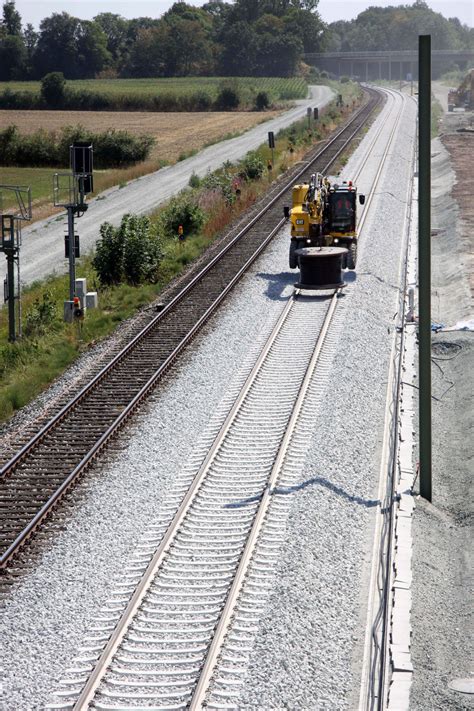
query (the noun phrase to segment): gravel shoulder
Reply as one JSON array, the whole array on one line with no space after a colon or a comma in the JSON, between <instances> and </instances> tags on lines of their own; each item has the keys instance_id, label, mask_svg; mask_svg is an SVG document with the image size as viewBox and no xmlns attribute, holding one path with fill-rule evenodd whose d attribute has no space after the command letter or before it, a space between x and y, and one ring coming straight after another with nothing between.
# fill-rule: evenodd
<instances>
[{"instance_id":1,"label":"gravel shoulder","mask_svg":"<svg viewBox=\"0 0 474 711\"><path fill-rule=\"evenodd\" d=\"M415 672L409 707L415 711L438 709L474 709L474 696L453 691L447 686L455 679L472 677L472 449L473 414L472 395L474 388L474 333L465 331L449 330L432 335L433 415L433 503L418 498L413 519L413 558L412 657ZM444 116L441 138L432 141L432 228L432 320L451 327L474 316L472 296L474 272L472 254L474 224L472 162L474 135L456 131L472 121L472 115L455 112Z\"/></svg>"}]
</instances>

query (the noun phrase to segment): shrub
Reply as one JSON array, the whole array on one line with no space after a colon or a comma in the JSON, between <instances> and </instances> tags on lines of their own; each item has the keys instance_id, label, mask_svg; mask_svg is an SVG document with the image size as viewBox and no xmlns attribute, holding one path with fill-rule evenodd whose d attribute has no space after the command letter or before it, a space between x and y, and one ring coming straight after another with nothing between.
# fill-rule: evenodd
<instances>
[{"instance_id":1,"label":"shrub","mask_svg":"<svg viewBox=\"0 0 474 711\"><path fill-rule=\"evenodd\" d=\"M223 86L220 90L218 94L215 102L215 106L218 110L227 111L233 110L239 107L240 103L240 95L237 87L228 85L230 86Z\"/></svg>"},{"instance_id":2,"label":"shrub","mask_svg":"<svg viewBox=\"0 0 474 711\"><path fill-rule=\"evenodd\" d=\"M349 76L345 75L342 75L340 78L340 83L349 83L350 79Z\"/></svg>"},{"instance_id":3,"label":"shrub","mask_svg":"<svg viewBox=\"0 0 474 711\"><path fill-rule=\"evenodd\" d=\"M47 291L43 293L42 300L36 298L30 310L26 315L26 318L24 331L26 336L36 336L43 335L46 331L48 326L51 326L56 319L57 315L56 305L51 292Z\"/></svg>"},{"instance_id":4,"label":"shrub","mask_svg":"<svg viewBox=\"0 0 474 711\"><path fill-rule=\"evenodd\" d=\"M244 180L257 180L263 175L265 168L264 162L259 154L254 151L250 151L240 163L241 168L239 174Z\"/></svg>"},{"instance_id":5,"label":"shrub","mask_svg":"<svg viewBox=\"0 0 474 711\"><path fill-rule=\"evenodd\" d=\"M100 226L100 238L96 245L96 251L92 262L102 285L109 286L118 284L122 281L123 275L123 246L119 230L115 229L110 223L106 222Z\"/></svg>"},{"instance_id":6,"label":"shrub","mask_svg":"<svg viewBox=\"0 0 474 711\"><path fill-rule=\"evenodd\" d=\"M73 141L82 140L91 142L94 147L94 161L97 168L121 167L145 160L148 156L155 139L148 135L135 136L125 131L108 130L102 133L95 134L78 125L74 127L64 127L59 134L46 131L42 129L30 135L20 135L16 126L10 126L0 132L0 164L4 165L27 166L69 166L69 147Z\"/></svg>"},{"instance_id":7,"label":"shrub","mask_svg":"<svg viewBox=\"0 0 474 711\"><path fill-rule=\"evenodd\" d=\"M254 106L257 111L262 111L266 109L270 106L270 100L268 95L266 91L262 91L257 94Z\"/></svg>"},{"instance_id":8,"label":"shrub","mask_svg":"<svg viewBox=\"0 0 474 711\"><path fill-rule=\"evenodd\" d=\"M41 97L48 107L54 108L63 106L66 93L66 82L62 72L51 72L43 77L41 81Z\"/></svg>"},{"instance_id":9,"label":"shrub","mask_svg":"<svg viewBox=\"0 0 474 711\"><path fill-rule=\"evenodd\" d=\"M178 227L182 225L184 235L187 236L200 230L204 222L205 216L203 211L189 195L181 194L180 196L173 198L161 213L161 224L164 232L169 236L176 236L178 233Z\"/></svg>"},{"instance_id":10,"label":"shrub","mask_svg":"<svg viewBox=\"0 0 474 711\"><path fill-rule=\"evenodd\" d=\"M235 200L235 192L233 188L234 176L226 170L208 174L202 181L202 186L208 190L212 190L216 191L222 195L228 204L232 204Z\"/></svg>"},{"instance_id":11,"label":"shrub","mask_svg":"<svg viewBox=\"0 0 474 711\"><path fill-rule=\"evenodd\" d=\"M151 224L148 217L128 214L122 218L120 227L115 228L109 223L103 223L100 228L101 239L97 243L93 264L102 285L106 286L115 285L125 280L128 284L137 285L146 282L155 282L160 262L163 255L161 245L156 235L151 232Z\"/></svg>"},{"instance_id":12,"label":"shrub","mask_svg":"<svg viewBox=\"0 0 474 711\"><path fill-rule=\"evenodd\" d=\"M40 96L27 91L21 92L15 92L10 89L5 89L0 95L0 109L10 110L31 109L37 109L44 108L44 104Z\"/></svg>"},{"instance_id":13,"label":"shrub","mask_svg":"<svg viewBox=\"0 0 474 711\"><path fill-rule=\"evenodd\" d=\"M191 101L192 105L189 110L205 111L209 111L212 107L212 99L210 95L205 92L201 91L197 92L191 96Z\"/></svg>"},{"instance_id":14,"label":"shrub","mask_svg":"<svg viewBox=\"0 0 474 711\"><path fill-rule=\"evenodd\" d=\"M150 228L151 224L149 218L145 216L127 215L122 219L120 231L123 242L123 268L126 281L133 286L146 282L155 282L159 265L163 255L160 243L156 236L151 233Z\"/></svg>"},{"instance_id":15,"label":"shrub","mask_svg":"<svg viewBox=\"0 0 474 711\"><path fill-rule=\"evenodd\" d=\"M199 188L201 184L201 180L197 174L193 172L190 178L188 183L189 187L193 188L194 189Z\"/></svg>"}]
</instances>

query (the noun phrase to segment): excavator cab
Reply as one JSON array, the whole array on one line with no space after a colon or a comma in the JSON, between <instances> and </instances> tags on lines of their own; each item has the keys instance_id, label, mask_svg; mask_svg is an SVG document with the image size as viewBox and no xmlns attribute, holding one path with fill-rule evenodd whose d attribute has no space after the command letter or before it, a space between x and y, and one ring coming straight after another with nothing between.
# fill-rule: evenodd
<instances>
[{"instance_id":1,"label":"excavator cab","mask_svg":"<svg viewBox=\"0 0 474 711\"><path fill-rule=\"evenodd\" d=\"M328 206L328 220L330 232L345 233L350 233L355 232L356 224L356 192L341 188L329 193Z\"/></svg>"}]
</instances>

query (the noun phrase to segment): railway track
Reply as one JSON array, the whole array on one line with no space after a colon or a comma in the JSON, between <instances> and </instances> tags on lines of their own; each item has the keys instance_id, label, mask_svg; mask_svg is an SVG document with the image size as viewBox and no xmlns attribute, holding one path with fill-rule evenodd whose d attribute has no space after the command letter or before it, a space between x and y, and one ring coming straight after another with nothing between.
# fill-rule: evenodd
<instances>
[{"instance_id":1,"label":"railway track","mask_svg":"<svg viewBox=\"0 0 474 711\"><path fill-rule=\"evenodd\" d=\"M330 334L340 291L329 297L304 297L296 290L281 314L256 363L166 530L150 529L104 608L100 612L80 652L49 709L121 711L133 708L190 709L235 708L262 605L271 584L271 573L279 554L282 530L277 516L284 505L285 475L295 454L298 425L311 384L322 379L331 355ZM396 120L374 180L376 185L395 134Z\"/></svg>"},{"instance_id":2,"label":"railway track","mask_svg":"<svg viewBox=\"0 0 474 711\"><path fill-rule=\"evenodd\" d=\"M363 127L381 99L380 93L371 90L368 102L336 136L284 187L260 213L225 246L137 336L4 465L1 470L0 515L1 526L0 541L1 556L0 567L4 568L74 482L85 470L163 376L171 365L284 223L282 205L289 204L292 184L316 171L325 173Z\"/></svg>"},{"instance_id":3,"label":"railway track","mask_svg":"<svg viewBox=\"0 0 474 711\"><path fill-rule=\"evenodd\" d=\"M59 692L61 700L47 708L102 709L145 708L201 709L205 703L209 682L231 623L253 555L275 493L296 425L336 308L339 290L330 297L304 297L297 290L289 300L165 534L157 544L151 544L126 572L127 581L103 611L74 671ZM232 700L232 681L228 679L215 696ZM123 593L134 589L129 603Z\"/></svg>"}]
</instances>

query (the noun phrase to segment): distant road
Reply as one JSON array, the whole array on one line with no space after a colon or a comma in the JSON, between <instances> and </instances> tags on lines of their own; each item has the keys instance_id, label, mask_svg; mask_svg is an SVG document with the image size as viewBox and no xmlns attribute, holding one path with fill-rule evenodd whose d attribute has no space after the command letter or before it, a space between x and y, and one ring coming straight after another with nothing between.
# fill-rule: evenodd
<instances>
[{"instance_id":1,"label":"distant road","mask_svg":"<svg viewBox=\"0 0 474 711\"><path fill-rule=\"evenodd\" d=\"M114 187L100 194L100 200L94 199L89 204L89 209L84 216L76 221L76 233L80 235L81 254L91 250L99 236L99 227L102 222L108 221L115 225L119 224L123 215L129 212L144 214L150 212L186 186L192 173L203 176L209 171L215 170L228 160L235 162L267 140L268 131L276 132L306 115L307 107L322 107L331 101L332 91L326 86L311 86L310 91L311 99L296 101L296 107L281 115L252 129L240 136L211 146L183 161L132 181L122 188ZM24 286L55 272L60 273L67 271L67 263L64 257L64 237L67 227L66 213L64 219L58 222L58 215L37 222L23 230L23 240L20 257L21 281ZM0 259L0 279L4 280L6 272L6 260ZM183 136L183 150L187 147Z\"/></svg>"}]
</instances>

